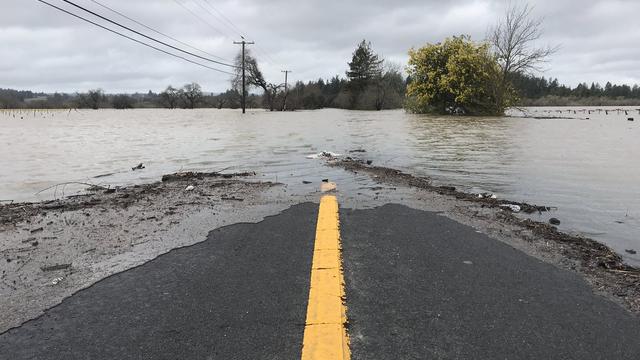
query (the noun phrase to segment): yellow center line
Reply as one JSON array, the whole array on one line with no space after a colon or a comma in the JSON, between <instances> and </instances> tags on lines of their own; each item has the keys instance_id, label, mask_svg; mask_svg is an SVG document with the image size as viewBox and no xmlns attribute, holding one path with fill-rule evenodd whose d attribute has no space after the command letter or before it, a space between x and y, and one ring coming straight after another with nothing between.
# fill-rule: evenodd
<instances>
[{"instance_id":1,"label":"yellow center line","mask_svg":"<svg viewBox=\"0 0 640 360\"><path fill-rule=\"evenodd\" d=\"M302 360L336 359L345 360L350 359L349 340L345 325L347 321L344 300L344 280L341 263L341 247L340 242L338 202L335 196L323 196L320 203L317 225L308 304L302 351Z\"/></svg>"}]
</instances>

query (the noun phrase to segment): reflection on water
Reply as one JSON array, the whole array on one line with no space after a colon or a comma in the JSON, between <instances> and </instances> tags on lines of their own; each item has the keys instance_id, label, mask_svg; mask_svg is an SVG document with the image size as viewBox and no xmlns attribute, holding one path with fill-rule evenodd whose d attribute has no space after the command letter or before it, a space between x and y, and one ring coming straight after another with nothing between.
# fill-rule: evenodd
<instances>
[{"instance_id":1,"label":"reflection on water","mask_svg":"<svg viewBox=\"0 0 640 360\"><path fill-rule=\"evenodd\" d=\"M237 111L217 110L153 110L28 113L15 117L1 112L0 199L36 200L34 193L53 184L70 181L88 181L106 184L127 184L157 180L162 174L182 170L256 170L267 179L299 184L301 180L321 175L324 170L317 162L306 159L306 155L324 150L345 154L354 149L366 149L364 156L378 164L432 177L439 182L456 185L472 191L492 191L500 197L558 207L563 229L580 232L609 243L632 263L640 258L625 253L624 249L640 249L640 168L637 156L640 151L640 122L628 122L624 112L562 113L578 119L527 119L515 117L489 118L459 118L410 115L400 111L374 112L353 112L327 109L320 111L285 113L252 112L242 117ZM143 161L148 168L133 172L130 168ZM556 110L537 109L540 115L556 115ZM94 175L113 173L113 175L93 180Z\"/></svg>"}]
</instances>

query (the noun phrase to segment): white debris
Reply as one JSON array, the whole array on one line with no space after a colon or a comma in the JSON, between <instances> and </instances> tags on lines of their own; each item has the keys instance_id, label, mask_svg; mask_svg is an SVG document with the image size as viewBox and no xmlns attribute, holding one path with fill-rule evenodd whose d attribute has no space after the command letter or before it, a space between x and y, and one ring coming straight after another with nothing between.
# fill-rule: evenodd
<instances>
[{"instance_id":1,"label":"white debris","mask_svg":"<svg viewBox=\"0 0 640 360\"><path fill-rule=\"evenodd\" d=\"M509 209L513 212L517 212L516 213L521 211L521 207L519 205L511 204L505 204L503 205L499 205L503 208Z\"/></svg>"},{"instance_id":2,"label":"white debris","mask_svg":"<svg viewBox=\"0 0 640 360\"><path fill-rule=\"evenodd\" d=\"M332 182L322 182L320 188L322 193L332 191L337 189L337 187L336 183Z\"/></svg>"},{"instance_id":3,"label":"white debris","mask_svg":"<svg viewBox=\"0 0 640 360\"><path fill-rule=\"evenodd\" d=\"M498 197L494 194L488 193L481 193L483 194L478 194L477 197L482 199L483 198L488 198L495 199Z\"/></svg>"},{"instance_id":4,"label":"white debris","mask_svg":"<svg viewBox=\"0 0 640 360\"><path fill-rule=\"evenodd\" d=\"M323 151L317 154L314 154L306 156L307 159L312 159L325 158L332 159L330 158L335 158L341 156L341 154L339 154L331 152L325 151Z\"/></svg>"},{"instance_id":5,"label":"white debris","mask_svg":"<svg viewBox=\"0 0 640 360\"><path fill-rule=\"evenodd\" d=\"M186 187L185 190L186 191L192 191L196 188L192 185L190 185Z\"/></svg>"},{"instance_id":6,"label":"white debris","mask_svg":"<svg viewBox=\"0 0 640 360\"><path fill-rule=\"evenodd\" d=\"M53 285L57 285L59 283L63 280L63 277L60 277L53 279L52 283Z\"/></svg>"}]
</instances>

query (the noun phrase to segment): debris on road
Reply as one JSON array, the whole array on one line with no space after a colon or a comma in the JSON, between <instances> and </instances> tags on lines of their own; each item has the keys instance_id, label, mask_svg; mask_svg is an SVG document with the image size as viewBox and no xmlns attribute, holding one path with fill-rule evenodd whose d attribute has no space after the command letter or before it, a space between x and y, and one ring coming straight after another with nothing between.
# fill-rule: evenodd
<instances>
[{"instance_id":1,"label":"debris on road","mask_svg":"<svg viewBox=\"0 0 640 360\"><path fill-rule=\"evenodd\" d=\"M143 163L140 163L134 167L132 167L132 171L141 170L141 169L145 169L145 167Z\"/></svg>"},{"instance_id":2,"label":"debris on road","mask_svg":"<svg viewBox=\"0 0 640 360\"><path fill-rule=\"evenodd\" d=\"M550 224L555 225L560 225L561 223L561 221L559 219L555 218L550 218L549 221Z\"/></svg>"},{"instance_id":3,"label":"debris on road","mask_svg":"<svg viewBox=\"0 0 640 360\"><path fill-rule=\"evenodd\" d=\"M637 251L633 249L625 249L625 253L626 252L633 255L637 254Z\"/></svg>"},{"instance_id":4,"label":"debris on road","mask_svg":"<svg viewBox=\"0 0 640 360\"><path fill-rule=\"evenodd\" d=\"M71 264L57 264L55 265L41 267L41 270L44 272L49 272L63 270L67 269L71 267Z\"/></svg>"},{"instance_id":5,"label":"debris on road","mask_svg":"<svg viewBox=\"0 0 640 360\"><path fill-rule=\"evenodd\" d=\"M501 205L519 205L520 211L527 214L547 212L555 208L545 206L541 206L518 202L498 199L492 196L486 196L478 197L478 194L469 193L458 190L454 187L450 186L439 186L433 185L430 178L411 175L398 170L384 167L367 165L365 161L348 157L329 165L340 167L353 172L361 171L370 173L378 182L388 182L401 183L408 186L420 188L427 190L433 191L439 194L453 196L457 199L482 203L490 207L501 207Z\"/></svg>"},{"instance_id":6,"label":"debris on road","mask_svg":"<svg viewBox=\"0 0 640 360\"><path fill-rule=\"evenodd\" d=\"M235 197L236 196L223 196L222 195L221 200L230 201L237 201L241 202L245 200L244 199Z\"/></svg>"},{"instance_id":7,"label":"debris on road","mask_svg":"<svg viewBox=\"0 0 640 360\"><path fill-rule=\"evenodd\" d=\"M104 173L106 174L102 174L92 177L95 178L99 178L108 177L113 175L116 173Z\"/></svg>"},{"instance_id":8,"label":"debris on road","mask_svg":"<svg viewBox=\"0 0 640 360\"><path fill-rule=\"evenodd\" d=\"M343 155L327 151L323 151L317 154L314 154L306 156L307 159L317 159L321 158L330 159L334 159Z\"/></svg>"},{"instance_id":9,"label":"debris on road","mask_svg":"<svg viewBox=\"0 0 640 360\"><path fill-rule=\"evenodd\" d=\"M185 190L186 191L192 191L196 188L192 185L190 185L186 187Z\"/></svg>"},{"instance_id":10,"label":"debris on road","mask_svg":"<svg viewBox=\"0 0 640 360\"><path fill-rule=\"evenodd\" d=\"M302 183L305 184L312 184L312 182L311 181L303 180Z\"/></svg>"},{"instance_id":11,"label":"debris on road","mask_svg":"<svg viewBox=\"0 0 640 360\"><path fill-rule=\"evenodd\" d=\"M497 196L495 194L489 193L480 193L482 194L478 194L478 198L482 199L484 198L497 199Z\"/></svg>"},{"instance_id":12,"label":"debris on road","mask_svg":"<svg viewBox=\"0 0 640 360\"><path fill-rule=\"evenodd\" d=\"M163 175L161 179L162 182L166 182L181 181L193 179L202 180L206 178L217 178L230 179L236 177L248 177L257 175L255 172L244 172L223 174L219 172L179 172L177 173Z\"/></svg>"},{"instance_id":13,"label":"debris on road","mask_svg":"<svg viewBox=\"0 0 640 360\"><path fill-rule=\"evenodd\" d=\"M322 182L320 188L321 192L326 193L324 192L329 192L337 189L337 187L336 183L332 182Z\"/></svg>"},{"instance_id":14,"label":"debris on road","mask_svg":"<svg viewBox=\"0 0 640 360\"><path fill-rule=\"evenodd\" d=\"M505 205L500 205L501 208L507 209L513 212L518 213L521 211L521 207L519 205L511 204L503 204Z\"/></svg>"}]
</instances>

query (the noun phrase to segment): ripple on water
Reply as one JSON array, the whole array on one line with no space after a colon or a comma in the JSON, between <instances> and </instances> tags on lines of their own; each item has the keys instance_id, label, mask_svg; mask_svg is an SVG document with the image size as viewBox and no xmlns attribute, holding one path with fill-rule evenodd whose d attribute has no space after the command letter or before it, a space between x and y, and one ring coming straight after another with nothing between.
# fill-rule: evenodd
<instances>
[{"instance_id":1,"label":"ripple on water","mask_svg":"<svg viewBox=\"0 0 640 360\"><path fill-rule=\"evenodd\" d=\"M23 120L0 113L2 154L0 161L0 199L35 200L34 193L49 184L87 179L99 174L116 173L107 179L100 179L111 183L130 184L159 179L163 173L194 169L214 171L227 167L258 171L264 174L278 174L278 181L298 183L299 178L319 178L326 169L305 158L307 154L328 151L345 154L354 149L363 149L368 152L356 154L383 166L394 167L423 176L431 176L439 183L497 193L501 197L558 207L563 230L589 233L623 253L625 247L640 250L639 229L640 203L640 170L636 156L640 151L640 123L628 123L623 113L591 113L589 119L561 119L547 120L512 117L472 118L411 115L401 111L353 112L332 109L285 113L251 112L250 116L242 116L236 111L210 109L187 111L140 109L124 113L110 110L66 113L54 118L27 117ZM147 169L133 172L130 167L144 161ZM556 109L533 109L543 113Z\"/></svg>"}]
</instances>

